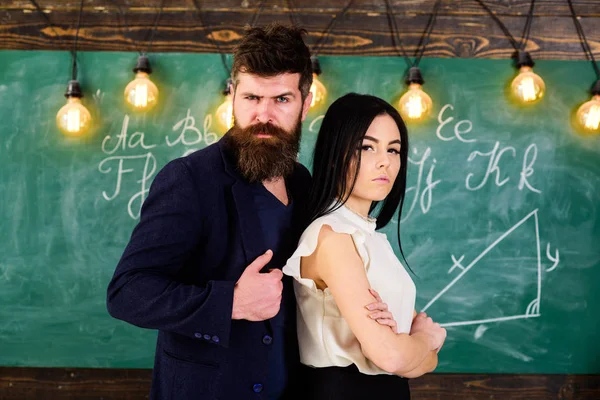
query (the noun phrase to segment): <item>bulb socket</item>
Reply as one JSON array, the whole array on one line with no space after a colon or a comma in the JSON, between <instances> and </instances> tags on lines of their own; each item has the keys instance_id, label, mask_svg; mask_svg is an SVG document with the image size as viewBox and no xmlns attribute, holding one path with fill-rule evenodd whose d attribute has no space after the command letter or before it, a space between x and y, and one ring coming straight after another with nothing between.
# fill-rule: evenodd
<instances>
[{"instance_id":1,"label":"bulb socket","mask_svg":"<svg viewBox=\"0 0 600 400\"><path fill-rule=\"evenodd\" d=\"M594 84L591 89L591 94L595 96L598 95L600 95L600 80L599 78Z\"/></svg>"},{"instance_id":2,"label":"bulb socket","mask_svg":"<svg viewBox=\"0 0 600 400\"><path fill-rule=\"evenodd\" d=\"M517 52L514 56L517 68L520 68L524 66L531 67L533 67L535 64L529 52L525 51L517 51Z\"/></svg>"},{"instance_id":3,"label":"bulb socket","mask_svg":"<svg viewBox=\"0 0 600 400\"><path fill-rule=\"evenodd\" d=\"M64 96L67 98L82 98L83 96L79 82L76 80L70 80L67 86L66 92L65 92Z\"/></svg>"},{"instance_id":4,"label":"bulb socket","mask_svg":"<svg viewBox=\"0 0 600 400\"><path fill-rule=\"evenodd\" d=\"M231 78L228 78L225 83L225 88L222 93L226 96L232 94L233 92L232 88L233 84L233 82Z\"/></svg>"},{"instance_id":5,"label":"bulb socket","mask_svg":"<svg viewBox=\"0 0 600 400\"><path fill-rule=\"evenodd\" d=\"M415 83L420 85L424 84L424 82L420 69L417 67L411 67L408 71L406 82L409 84Z\"/></svg>"},{"instance_id":6,"label":"bulb socket","mask_svg":"<svg viewBox=\"0 0 600 400\"><path fill-rule=\"evenodd\" d=\"M148 74L152 74L152 69L150 64L149 59L146 55L140 55L137 60L136 66L133 70L133 72L137 73L138 72L144 72Z\"/></svg>"},{"instance_id":7,"label":"bulb socket","mask_svg":"<svg viewBox=\"0 0 600 400\"><path fill-rule=\"evenodd\" d=\"M312 72L318 76L319 75L323 72L322 71L319 60L318 60L317 56L311 56L311 60Z\"/></svg>"}]
</instances>

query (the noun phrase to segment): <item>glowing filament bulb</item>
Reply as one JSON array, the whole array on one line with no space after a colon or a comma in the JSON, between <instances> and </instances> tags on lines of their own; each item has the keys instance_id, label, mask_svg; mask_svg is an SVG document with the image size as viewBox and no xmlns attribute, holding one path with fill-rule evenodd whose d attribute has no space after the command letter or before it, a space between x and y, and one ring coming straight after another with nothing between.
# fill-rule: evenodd
<instances>
[{"instance_id":1,"label":"glowing filament bulb","mask_svg":"<svg viewBox=\"0 0 600 400\"><path fill-rule=\"evenodd\" d=\"M81 102L80 98L75 97L71 97L67 99L67 104L62 107L57 114L56 118L57 124L62 133L68 136L80 136L86 133L91 124L91 116L89 112Z\"/></svg>"},{"instance_id":2,"label":"glowing filament bulb","mask_svg":"<svg viewBox=\"0 0 600 400\"><path fill-rule=\"evenodd\" d=\"M407 120L418 121L430 114L432 107L432 101L429 95L428 95L421 89L421 85L417 83L412 83L409 85L409 89L400 99L398 105L398 109L403 119Z\"/></svg>"},{"instance_id":3,"label":"glowing filament bulb","mask_svg":"<svg viewBox=\"0 0 600 400\"><path fill-rule=\"evenodd\" d=\"M138 110L149 110L156 105L158 98L158 89L154 83L149 78L148 73L140 71L136 73L136 78L127 85L124 93L127 103Z\"/></svg>"},{"instance_id":4,"label":"glowing filament bulb","mask_svg":"<svg viewBox=\"0 0 600 400\"><path fill-rule=\"evenodd\" d=\"M67 104L62 107L58 112L56 118L56 122L58 127L62 133L68 136L80 136L85 134L91 126L91 114L81 102L82 93L79 84L76 80L70 81L65 95L67 98Z\"/></svg>"},{"instance_id":5,"label":"glowing filament bulb","mask_svg":"<svg viewBox=\"0 0 600 400\"><path fill-rule=\"evenodd\" d=\"M585 127L589 129L597 129L600 125L600 107L596 105L595 105L593 106L592 106L585 120Z\"/></svg>"},{"instance_id":6,"label":"glowing filament bulb","mask_svg":"<svg viewBox=\"0 0 600 400\"><path fill-rule=\"evenodd\" d=\"M67 130L70 132L75 132L79 129L80 125L81 117L80 119L81 112L79 109L75 108L76 109L69 109L67 112Z\"/></svg>"},{"instance_id":7,"label":"glowing filament bulb","mask_svg":"<svg viewBox=\"0 0 600 400\"><path fill-rule=\"evenodd\" d=\"M519 73L512 82L511 89L514 96L518 101L524 104L529 104L537 102L544 96L545 90L545 84L541 77L534 73L531 67L527 66L522 66Z\"/></svg>"},{"instance_id":8,"label":"glowing filament bulb","mask_svg":"<svg viewBox=\"0 0 600 400\"><path fill-rule=\"evenodd\" d=\"M576 116L577 123L585 130L591 133L600 133L600 95L594 95L592 99L581 106L578 110Z\"/></svg>"},{"instance_id":9,"label":"glowing filament bulb","mask_svg":"<svg viewBox=\"0 0 600 400\"><path fill-rule=\"evenodd\" d=\"M234 122L233 113L233 95L229 94L225 96L225 100L217 109L216 113L217 119L222 126L223 127L228 130L233 127Z\"/></svg>"},{"instance_id":10,"label":"glowing filament bulb","mask_svg":"<svg viewBox=\"0 0 600 400\"><path fill-rule=\"evenodd\" d=\"M135 88L134 93L135 91L135 100L134 105L137 107L146 107L148 103L148 88L147 84L143 83L138 83Z\"/></svg>"},{"instance_id":11,"label":"glowing filament bulb","mask_svg":"<svg viewBox=\"0 0 600 400\"><path fill-rule=\"evenodd\" d=\"M317 74L313 73L313 80L312 84L310 88L310 92L312 93L312 99L310 107L312 108L317 107L324 103L325 99L327 95L327 91L325 87L321 81L317 78Z\"/></svg>"}]
</instances>

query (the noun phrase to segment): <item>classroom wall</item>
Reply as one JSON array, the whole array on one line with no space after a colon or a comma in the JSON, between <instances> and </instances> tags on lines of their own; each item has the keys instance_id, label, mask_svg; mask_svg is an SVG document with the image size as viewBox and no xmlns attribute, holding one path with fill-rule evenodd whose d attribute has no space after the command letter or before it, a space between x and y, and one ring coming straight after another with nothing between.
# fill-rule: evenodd
<instances>
[{"instance_id":1,"label":"classroom wall","mask_svg":"<svg viewBox=\"0 0 600 400\"><path fill-rule=\"evenodd\" d=\"M4 368L0 369L0 398L46 398L60 395L66 398L143 398L149 384L147 371L53 368ZM415 381L413 388L418 398L451 398L452 394L464 398L598 398L600 391L597 375L541 375L438 374ZM257 2L205 2L205 26L201 25L191 1L170 1L159 22L152 46L153 52L200 52L231 51L242 33L244 26L257 11ZM507 58L513 52L502 32L473 1L454 1L444 5L424 57ZM151 1L131 1L120 12L109 2L86 2L79 42L80 49L86 51L135 51L143 48L148 41L150 28L155 21L159 0ZM72 42L79 1L49 1L41 2L57 29L50 29L24 2L8 1L0 5L0 49L67 50ZM390 38L383 5L375 1L358 1L355 8L335 25L320 52L324 55L397 55ZM564 1L539 2L528 48L536 60L585 60ZM309 30L308 43L316 43L332 15L344 6L346 2L334 0L294 5L293 18ZM415 50L434 1L423 1L416 4L399 2L394 7L408 51ZM494 9L515 35L519 35L529 6L529 1L488 1L490 8ZM582 24L594 50L600 40L600 3L593 1L576 1ZM290 20L290 7L280 2L266 2L258 23Z\"/></svg>"}]
</instances>

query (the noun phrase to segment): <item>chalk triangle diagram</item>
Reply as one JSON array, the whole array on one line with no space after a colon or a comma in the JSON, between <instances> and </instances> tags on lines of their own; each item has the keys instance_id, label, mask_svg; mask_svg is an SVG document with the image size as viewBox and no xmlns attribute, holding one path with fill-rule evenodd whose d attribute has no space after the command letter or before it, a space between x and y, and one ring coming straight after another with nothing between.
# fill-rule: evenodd
<instances>
[{"instance_id":1,"label":"chalk triangle diagram","mask_svg":"<svg viewBox=\"0 0 600 400\"><path fill-rule=\"evenodd\" d=\"M541 284L541 260L537 208L492 242L484 250L469 261L467 256L461 263L463 269L456 268L449 274L451 281L421 309L445 327L453 326L472 325L536 317L540 316ZM454 258L459 259L458 253Z\"/></svg>"}]
</instances>

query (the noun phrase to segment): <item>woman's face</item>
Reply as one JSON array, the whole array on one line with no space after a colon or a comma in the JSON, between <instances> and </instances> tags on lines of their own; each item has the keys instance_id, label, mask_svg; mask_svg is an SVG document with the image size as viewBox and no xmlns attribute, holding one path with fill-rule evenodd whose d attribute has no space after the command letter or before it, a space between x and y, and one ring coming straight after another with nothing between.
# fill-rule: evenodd
<instances>
[{"instance_id":1,"label":"woman's face","mask_svg":"<svg viewBox=\"0 0 600 400\"><path fill-rule=\"evenodd\" d=\"M379 201L384 200L391 190L399 172L401 163L400 154L401 143L399 130L393 118L386 114L382 114L375 118L368 129L358 150L361 154L360 169L353 191L350 196L349 201L353 202L372 201ZM351 187L352 181L355 174L355 169L351 167L348 179L347 187Z\"/></svg>"}]
</instances>

